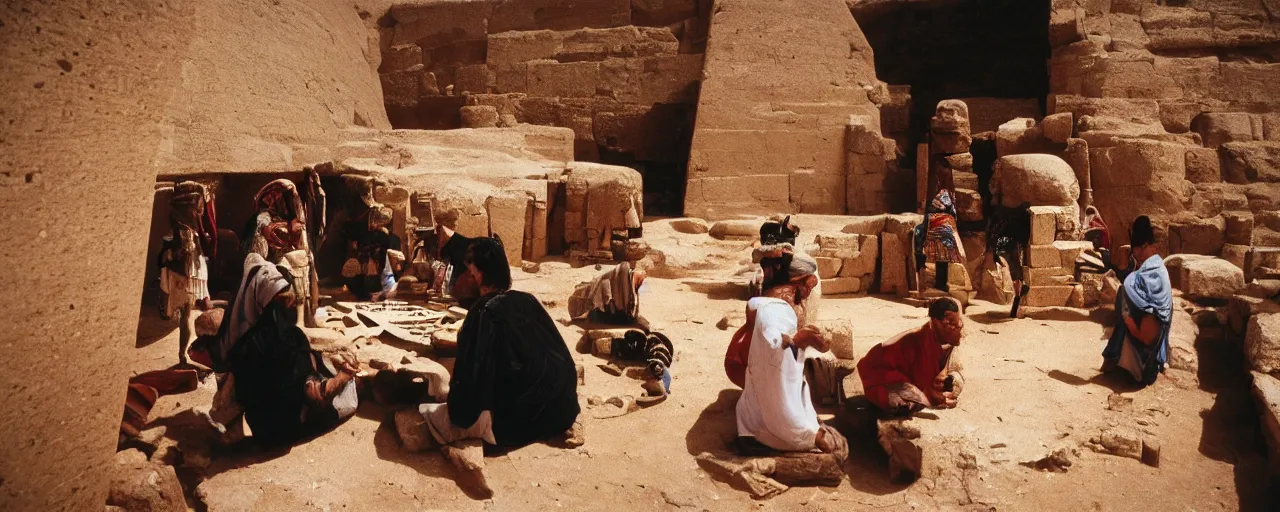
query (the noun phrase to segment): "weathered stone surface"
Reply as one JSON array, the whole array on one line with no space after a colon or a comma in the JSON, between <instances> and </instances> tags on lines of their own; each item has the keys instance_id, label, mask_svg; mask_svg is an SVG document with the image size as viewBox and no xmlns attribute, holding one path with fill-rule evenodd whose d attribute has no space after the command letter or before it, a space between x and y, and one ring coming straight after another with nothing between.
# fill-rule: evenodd
<instances>
[{"instance_id":1,"label":"weathered stone surface","mask_svg":"<svg viewBox=\"0 0 1280 512\"><path fill-rule=\"evenodd\" d=\"M1280 380L1273 376L1255 371L1252 375L1252 391L1258 405L1263 435L1268 446L1270 466L1273 474L1280 470Z\"/></svg>"},{"instance_id":2,"label":"weathered stone surface","mask_svg":"<svg viewBox=\"0 0 1280 512\"><path fill-rule=\"evenodd\" d=\"M1182 267L1182 290L1190 297L1200 299L1214 299L1225 300L1230 298L1245 286L1243 274L1243 270L1227 261L1217 258L1212 258L1203 260L1185 261Z\"/></svg>"},{"instance_id":3,"label":"weathered stone surface","mask_svg":"<svg viewBox=\"0 0 1280 512\"><path fill-rule=\"evenodd\" d=\"M515 194L501 196L495 195L487 198L486 205L489 221L489 233L500 238L506 253L508 264L513 264L522 260L522 254L524 243L525 225L529 200L527 196Z\"/></svg>"},{"instance_id":4,"label":"weathered stone surface","mask_svg":"<svg viewBox=\"0 0 1280 512\"><path fill-rule=\"evenodd\" d=\"M1264 313L1260 312L1249 317L1245 336L1244 348L1246 359L1253 370L1265 373L1272 373L1280 371L1280 313Z\"/></svg>"},{"instance_id":5,"label":"weathered stone surface","mask_svg":"<svg viewBox=\"0 0 1280 512\"><path fill-rule=\"evenodd\" d=\"M696 218L682 218L680 219L674 219L669 223L673 229L678 232L688 234L703 234L709 232L709 226L705 220Z\"/></svg>"},{"instance_id":6,"label":"weathered stone surface","mask_svg":"<svg viewBox=\"0 0 1280 512\"><path fill-rule=\"evenodd\" d=\"M896 233L886 231L881 234L881 258L880 293L892 293L904 297L908 292L907 281L907 252L906 241Z\"/></svg>"},{"instance_id":7,"label":"weathered stone surface","mask_svg":"<svg viewBox=\"0 0 1280 512\"><path fill-rule=\"evenodd\" d=\"M379 67L379 73L387 73L397 71L402 71L423 64L421 47L416 44L394 45L382 53L382 61Z\"/></svg>"},{"instance_id":8,"label":"weathered stone surface","mask_svg":"<svg viewBox=\"0 0 1280 512\"><path fill-rule=\"evenodd\" d=\"M1192 316L1182 309L1175 308L1173 314L1170 330L1168 352L1168 367L1188 371L1194 373L1198 371L1198 353L1195 347L1195 342L1199 334L1200 330Z\"/></svg>"},{"instance_id":9,"label":"weathered stone surface","mask_svg":"<svg viewBox=\"0 0 1280 512\"><path fill-rule=\"evenodd\" d=\"M1207 219L1193 219L1170 223L1168 227L1168 241L1170 252L1176 254L1188 254L1217 255L1221 252L1225 239L1225 220L1220 216Z\"/></svg>"},{"instance_id":10,"label":"weathered stone surface","mask_svg":"<svg viewBox=\"0 0 1280 512\"><path fill-rule=\"evenodd\" d=\"M826 257L814 257L818 265L818 276L822 279L828 279L838 277L843 261L841 258Z\"/></svg>"},{"instance_id":11,"label":"weathered stone surface","mask_svg":"<svg viewBox=\"0 0 1280 512\"><path fill-rule=\"evenodd\" d=\"M1026 201L1034 206L1061 206L1074 205L1080 196L1080 188L1073 169L1062 159L1052 155L1042 154L1023 154L1003 157L996 162L990 186L993 197L997 198L1001 204L1007 207L1015 207Z\"/></svg>"},{"instance_id":12,"label":"weathered stone surface","mask_svg":"<svg viewBox=\"0 0 1280 512\"><path fill-rule=\"evenodd\" d=\"M1137 460L1142 460L1142 437L1137 433L1126 429L1112 428L1102 432L1097 439L1097 448L1106 453Z\"/></svg>"},{"instance_id":13,"label":"weathered stone surface","mask_svg":"<svg viewBox=\"0 0 1280 512\"><path fill-rule=\"evenodd\" d=\"M818 257L839 258L843 260L838 274L842 277L858 277L869 283L874 275L877 262L879 258L879 244L878 237L874 236L854 234L839 234L837 235L817 235L814 240L818 248L814 255Z\"/></svg>"},{"instance_id":14,"label":"weathered stone surface","mask_svg":"<svg viewBox=\"0 0 1280 512\"><path fill-rule=\"evenodd\" d=\"M1216 149L1206 148L1189 148L1186 154L1186 179L1194 183L1218 183L1222 182L1221 166L1219 153Z\"/></svg>"},{"instance_id":15,"label":"weathered stone surface","mask_svg":"<svg viewBox=\"0 0 1280 512\"><path fill-rule=\"evenodd\" d=\"M460 108L460 115L463 128L490 128L498 126L499 116L497 108L492 106L465 106Z\"/></svg>"},{"instance_id":16,"label":"weathered stone surface","mask_svg":"<svg viewBox=\"0 0 1280 512\"><path fill-rule=\"evenodd\" d=\"M1067 140L1073 136L1074 132L1074 115L1068 111L1047 116L1042 120L1041 124L1045 138L1056 143L1067 143Z\"/></svg>"},{"instance_id":17,"label":"weathered stone surface","mask_svg":"<svg viewBox=\"0 0 1280 512\"><path fill-rule=\"evenodd\" d=\"M1246 113L1204 113L1194 119L1190 128L1202 136L1205 147L1215 149L1225 143L1232 142L1246 142L1254 140L1252 116Z\"/></svg>"},{"instance_id":18,"label":"weathered stone surface","mask_svg":"<svg viewBox=\"0 0 1280 512\"><path fill-rule=\"evenodd\" d=\"M1222 145L1220 149L1222 160L1222 166L1221 170L1223 178L1227 182L1240 184L1262 182L1271 183L1280 182L1280 143L1274 142L1229 142Z\"/></svg>"},{"instance_id":19,"label":"weathered stone surface","mask_svg":"<svg viewBox=\"0 0 1280 512\"><path fill-rule=\"evenodd\" d=\"M824 295L841 295L857 293L861 291L861 280L857 277L839 277L835 278L821 280L821 285Z\"/></svg>"},{"instance_id":20,"label":"weathered stone surface","mask_svg":"<svg viewBox=\"0 0 1280 512\"><path fill-rule=\"evenodd\" d=\"M1011 303L1015 292L1007 264L1003 263L997 266L993 260L988 256L987 263L981 270L978 286L978 299L1002 305L1006 305Z\"/></svg>"},{"instance_id":21,"label":"weathered stone surface","mask_svg":"<svg viewBox=\"0 0 1280 512\"><path fill-rule=\"evenodd\" d=\"M1023 300L1022 304L1027 306L1038 307L1067 306L1070 301L1071 297L1077 290L1075 286L1067 285L1060 285L1056 286L1032 286Z\"/></svg>"},{"instance_id":22,"label":"weathered stone surface","mask_svg":"<svg viewBox=\"0 0 1280 512\"><path fill-rule=\"evenodd\" d=\"M938 154L955 154L968 152L972 140L970 130L968 107L962 100L943 100L937 104L935 115L930 123L932 137L931 142L931 153Z\"/></svg>"},{"instance_id":23,"label":"weathered stone surface","mask_svg":"<svg viewBox=\"0 0 1280 512\"><path fill-rule=\"evenodd\" d=\"M1254 215L1249 212L1227 212L1223 214L1225 231L1224 236L1224 243L1245 246L1253 246Z\"/></svg>"},{"instance_id":24,"label":"weathered stone surface","mask_svg":"<svg viewBox=\"0 0 1280 512\"><path fill-rule=\"evenodd\" d=\"M1025 277L1031 286L1060 286L1069 284L1072 273L1070 269L1062 267L1042 267L1038 268L1024 268Z\"/></svg>"},{"instance_id":25,"label":"weathered stone surface","mask_svg":"<svg viewBox=\"0 0 1280 512\"><path fill-rule=\"evenodd\" d=\"M842 229L843 233L867 235L878 235L885 230L886 220L886 216L882 215L864 216L854 217L851 222Z\"/></svg>"},{"instance_id":26,"label":"weathered stone surface","mask_svg":"<svg viewBox=\"0 0 1280 512\"><path fill-rule=\"evenodd\" d=\"M743 220L728 220L726 221L719 221L712 224L709 229L709 233L711 237L722 240L729 239L747 239L758 238L761 224L757 221Z\"/></svg>"},{"instance_id":27,"label":"weathered stone surface","mask_svg":"<svg viewBox=\"0 0 1280 512\"><path fill-rule=\"evenodd\" d=\"M1000 125L996 133L997 156L1002 157L1013 155L1040 153L1046 149L1046 141L1042 130L1036 123L1034 119L1024 118L1017 118Z\"/></svg>"},{"instance_id":28,"label":"weathered stone surface","mask_svg":"<svg viewBox=\"0 0 1280 512\"><path fill-rule=\"evenodd\" d=\"M1058 214L1061 213L1061 208L1037 206L1031 207L1031 230L1030 243L1033 245L1042 245L1051 244L1056 240Z\"/></svg>"},{"instance_id":29,"label":"weathered stone surface","mask_svg":"<svg viewBox=\"0 0 1280 512\"><path fill-rule=\"evenodd\" d=\"M982 221L983 217L982 199L980 194L975 190L955 188L955 204L959 221L963 222Z\"/></svg>"},{"instance_id":30,"label":"weathered stone surface","mask_svg":"<svg viewBox=\"0 0 1280 512\"><path fill-rule=\"evenodd\" d=\"M182 512L187 510L181 485L173 467L147 462L133 462L116 466L110 476L110 488L107 498L107 504L120 507L126 510L142 512Z\"/></svg>"},{"instance_id":31,"label":"weathered stone surface","mask_svg":"<svg viewBox=\"0 0 1280 512\"><path fill-rule=\"evenodd\" d=\"M1061 256L1059 250L1053 244L1048 245L1033 245L1028 248L1028 266L1033 267L1061 267Z\"/></svg>"}]
</instances>

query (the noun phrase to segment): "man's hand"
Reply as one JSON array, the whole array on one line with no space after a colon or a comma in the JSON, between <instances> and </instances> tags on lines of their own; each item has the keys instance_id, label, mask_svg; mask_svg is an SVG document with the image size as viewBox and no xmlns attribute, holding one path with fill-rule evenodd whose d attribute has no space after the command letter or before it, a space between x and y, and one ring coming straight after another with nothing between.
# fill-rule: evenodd
<instances>
[{"instance_id":1,"label":"man's hand","mask_svg":"<svg viewBox=\"0 0 1280 512\"><path fill-rule=\"evenodd\" d=\"M938 374L935 378L933 384L933 389L935 393L942 393L946 391L945 386L945 382L949 375L947 371L943 371Z\"/></svg>"},{"instance_id":2,"label":"man's hand","mask_svg":"<svg viewBox=\"0 0 1280 512\"><path fill-rule=\"evenodd\" d=\"M931 400L935 403L934 408L939 409L948 409L956 407L958 402L955 393L949 392L942 392L934 395L934 396Z\"/></svg>"}]
</instances>

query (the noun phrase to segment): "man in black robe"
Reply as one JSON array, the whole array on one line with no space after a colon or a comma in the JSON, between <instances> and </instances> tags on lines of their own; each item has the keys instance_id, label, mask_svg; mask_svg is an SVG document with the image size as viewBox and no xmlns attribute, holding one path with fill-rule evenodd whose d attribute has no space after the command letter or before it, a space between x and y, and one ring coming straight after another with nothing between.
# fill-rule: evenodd
<instances>
[{"instance_id":1,"label":"man in black robe","mask_svg":"<svg viewBox=\"0 0 1280 512\"><path fill-rule=\"evenodd\" d=\"M581 427L575 424L580 410L577 397L577 376L574 362L565 342L552 320L537 298L525 292L510 290L510 271L501 242L491 237L472 240L466 252L464 267L479 285L480 296L470 310L458 335L458 352L447 404L423 404L417 410L401 411L395 420L402 439L419 438L423 443L412 448L425 448L431 444L439 444L450 459L472 478L485 494L491 493L484 481L482 458L464 453L470 447L477 454L480 441L493 445L515 447L563 436L573 445ZM421 435L422 428L430 432L430 437Z\"/></svg>"}]
</instances>

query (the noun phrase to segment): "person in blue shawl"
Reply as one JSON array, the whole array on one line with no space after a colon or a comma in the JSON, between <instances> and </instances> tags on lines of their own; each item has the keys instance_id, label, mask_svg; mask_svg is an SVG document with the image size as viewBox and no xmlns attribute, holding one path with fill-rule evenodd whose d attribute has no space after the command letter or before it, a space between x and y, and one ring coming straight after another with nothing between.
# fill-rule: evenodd
<instances>
[{"instance_id":1,"label":"person in blue shawl","mask_svg":"<svg viewBox=\"0 0 1280 512\"><path fill-rule=\"evenodd\" d=\"M1115 328L1102 354L1104 359L1103 371L1121 367L1143 385L1150 385L1164 369L1167 358L1173 306L1171 284L1167 269L1155 243L1155 236L1149 217L1141 216L1135 220L1130 233L1132 252L1131 270L1123 281L1122 293L1117 294L1116 311L1118 316Z\"/></svg>"}]
</instances>

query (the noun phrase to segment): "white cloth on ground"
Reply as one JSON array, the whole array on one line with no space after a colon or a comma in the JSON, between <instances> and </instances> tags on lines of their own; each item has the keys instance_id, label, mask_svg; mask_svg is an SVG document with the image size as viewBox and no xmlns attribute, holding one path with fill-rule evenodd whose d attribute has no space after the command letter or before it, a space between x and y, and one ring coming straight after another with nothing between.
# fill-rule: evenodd
<instances>
[{"instance_id":1,"label":"white cloth on ground","mask_svg":"<svg viewBox=\"0 0 1280 512\"><path fill-rule=\"evenodd\" d=\"M448 409L448 404L439 403L437 404L423 404L419 405L419 411L427 422L429 430L436 442L444 445L467 439L479 439L491 445L497 444L492 429L492 419L490 411L482 411L473 425L464 429L452 424Z\"/></svg>"},{"instance_id":2,"label":"white cloth on ground","mask_svg":"<svg viewBox=\"0 0 1280 512\"><path fill-rule=\"evenodd\" d=\"M807 451L814 448L819 425L817 417L803 373L804 369L803 358L798 358L795 350L783 341L783 335L792 336L797 332L797 321L793 309L785 302L779 299L759 297L749 300L748 307L755 311L755 329L753 333L744 389L736 407L737 427L739 436L751 436L766 446L783 451Z\"/></svg>"}]
</instances>

